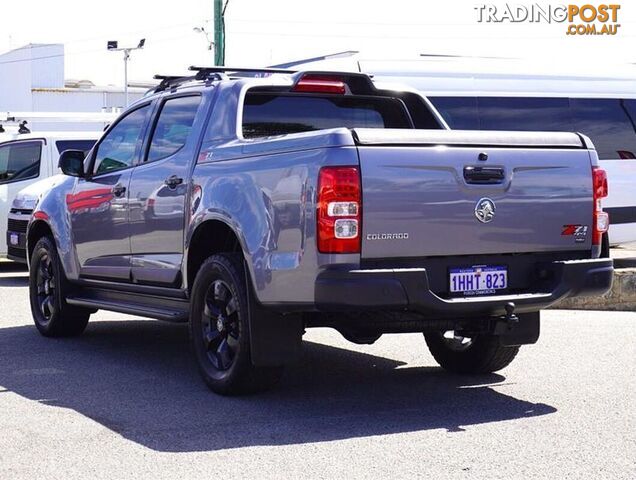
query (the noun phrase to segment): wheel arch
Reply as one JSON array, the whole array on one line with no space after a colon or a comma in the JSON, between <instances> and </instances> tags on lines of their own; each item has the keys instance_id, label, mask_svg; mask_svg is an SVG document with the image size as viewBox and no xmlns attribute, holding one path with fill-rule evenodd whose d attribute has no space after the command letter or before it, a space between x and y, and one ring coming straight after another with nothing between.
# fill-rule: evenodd
<instances>
[{"instance_id":1,"label":"wheel arch","mask_svg":"<svg viewBox=\"0 0 636 480\"><path fill-rule=\"evenodd\" d=\"M212 218L202 222L195 228L190 236L187 246L185 270L186 289L190 292L194 283L196 275L204 261L212 255L220 253L240 253L246 261L247 260L246 249L244 240L228 222L218 218ZM251 277L253 273L250 262L246 262Z\"/></svg>"},{"instance_id":2,"label":"wheel arch","mask_svg":"<svg viewBox=\"0 0 636 480\"><path fill-rule=\"evenodd\" d=\"M30 265L30 261L36 244L42 237L49 235L52 237L54 242L57 247L51 226L43 219L35 219L29 226L27 234L27 264Z\"/></svg>"}]
</instances>

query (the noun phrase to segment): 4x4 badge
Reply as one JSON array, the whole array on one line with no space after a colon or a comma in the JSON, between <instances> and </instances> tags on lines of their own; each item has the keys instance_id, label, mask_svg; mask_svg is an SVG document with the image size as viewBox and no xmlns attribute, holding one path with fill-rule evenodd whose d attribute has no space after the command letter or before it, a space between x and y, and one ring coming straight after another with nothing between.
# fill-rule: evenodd
<instances>
[{"instance_id":1,"label":"4x4 badge","mask_svg":"<svg viewBox=\"0 0 636 480\"><path fill-rule=\"evenodd\" d=\"M482 223L488 223L494 219L496 208L494 201L488 198L481 198L477 203L475 207L474 213L476 218Z\"/></svg>"}]
</instances>

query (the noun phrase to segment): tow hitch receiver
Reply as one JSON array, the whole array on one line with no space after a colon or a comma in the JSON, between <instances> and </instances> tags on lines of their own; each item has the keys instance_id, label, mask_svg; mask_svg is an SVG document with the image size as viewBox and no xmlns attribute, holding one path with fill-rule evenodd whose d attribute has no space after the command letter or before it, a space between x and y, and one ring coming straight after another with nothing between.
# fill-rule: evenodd
<instances>
[{"instance_id":1,"label":"tow hitch receiver","mask_svg":"<svg viewBox=\"0 0 636 480\"><path fill-rule=\"evenodd\" d=\"M504 317L504 321L508 323L510 327L511 325L519 323L519 319L516 314L515 316L514 309L515 311L515 305L513 302L509 302L504 306L506 313Z\"/></svg>"},{"instance_id":2,"label":"tow hitch receiver","mask_svg":"<svg viewBox=\"0 0 636 480\"><path fill-rule=\"evenodd\" d=\"M540 312L535 312L515 315L515 305L512 301L505 305L505 314L497 319L493 330L493 334L499 336L500 343L505 346L512 346L536 343L539 337L540 329Z\"/></svg>"}]
</instances>

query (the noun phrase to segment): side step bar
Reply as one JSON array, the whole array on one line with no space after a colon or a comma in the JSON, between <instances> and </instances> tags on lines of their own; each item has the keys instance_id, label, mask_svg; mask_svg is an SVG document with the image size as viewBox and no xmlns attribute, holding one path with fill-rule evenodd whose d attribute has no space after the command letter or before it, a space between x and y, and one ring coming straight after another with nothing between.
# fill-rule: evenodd
<instances>
[{"instance_id":1,"label":"side step bar","mask_svg":"<svg viewBox=\"0 0 636 480\"><path fill-rule=\"evenodd\" d=\"M187 322L189 318L189 302L184 299L172 298L102 289L82 289L77 294L68 296L66 300L68 304L95 309L99 309L179 323Z\"/></svg>"}]
</instances>

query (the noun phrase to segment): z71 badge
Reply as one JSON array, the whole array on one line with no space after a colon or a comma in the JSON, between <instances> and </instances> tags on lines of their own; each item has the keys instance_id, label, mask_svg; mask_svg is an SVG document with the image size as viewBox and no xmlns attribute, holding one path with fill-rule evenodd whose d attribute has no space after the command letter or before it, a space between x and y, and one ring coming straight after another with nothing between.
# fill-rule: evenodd
<instances>
[{"instance_id":1,"label":"z71 badge","mask_svg":"<svg viewBox=\"0 0 636 480\"><path fill-rule=\"evenodd\" d=\"M587 225L580 225L576 224L574 225L564 225L563 227L562 236L573 236L576 243L580 243L585 241L587 237L588 227Z\"/></svg>"}]
</instances>

